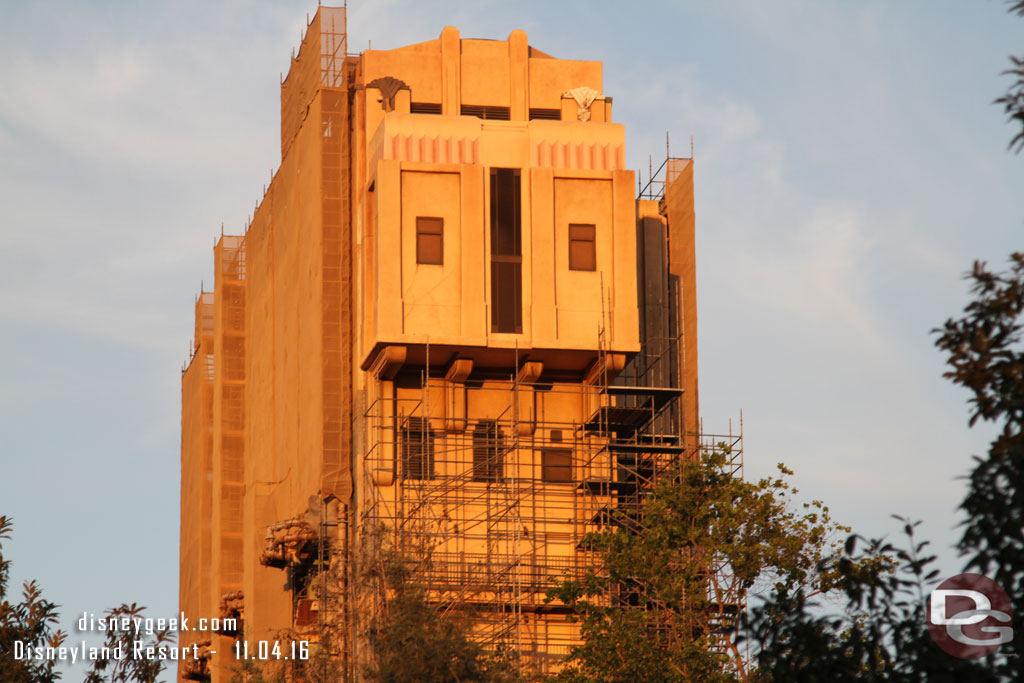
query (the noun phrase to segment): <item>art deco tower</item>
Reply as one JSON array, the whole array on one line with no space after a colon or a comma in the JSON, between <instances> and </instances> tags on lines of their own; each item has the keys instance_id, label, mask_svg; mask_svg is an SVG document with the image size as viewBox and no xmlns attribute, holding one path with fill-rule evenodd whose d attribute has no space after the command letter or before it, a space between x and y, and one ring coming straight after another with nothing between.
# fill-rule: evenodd
<instances>
[{"instance_id":1,"label":"art deco tower","mask_svg":"<svg viewBox=\"0 0 1024 683\"><path fill-rule=\"evenodd\" d=\"M362 578L385 533L410 550L431 601L473 614L474 636L490 647L505 647L525 669L549 670L578 637L559 605L543 603L549 577L582 572L590 560L578 546L581 536L638 507L647 484L669 460L693 454L698 428L692 160L671 158L638 201L636 175L625 167L624 127L612 121L612 98L604 95L601 62L557 59L531 46L524 32L514 30L506 40L464 39L450 26L434 40L397 49L347 53L344 9L320 7L281 86L281 163L244 236L223 236L215 248L216 283L197 300L194 352L183 374L180 608L190 616L238 617L238 630L182 634L183 645L198 640L218 654L180 668L180 680L229 680L234 639L274 641L286 629L316 642L328 629L353 680L367 654L360 634L382 599Z\"/></svg>"}]
</instances>

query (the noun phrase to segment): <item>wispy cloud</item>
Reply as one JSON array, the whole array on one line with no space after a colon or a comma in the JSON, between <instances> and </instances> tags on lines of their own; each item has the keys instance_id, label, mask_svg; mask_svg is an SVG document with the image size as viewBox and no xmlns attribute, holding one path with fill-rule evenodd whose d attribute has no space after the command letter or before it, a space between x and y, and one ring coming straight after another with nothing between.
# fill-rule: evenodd
<instances>
[{"instance_id":1,"label":"wispy cloud","mask_svg":"<svg viewBox=\"0 0 1024 683\"><path fill-rule=\"evenodd\" d=\"M734 260L730 269L733 295L746 300L749 305L789 317L790 324L828 329L833 336L851 338L860 345L878 352L885 342L870 295L869 286L872 277L871 254L875 241L867 233L856 211L849 207L820 207L809 211L795 231L788 231L775 240L757 240L757 248L733 248Z\"/></svg>"},{"instance_id":2,"label":"wispy cloud","mask_svg":"<svg viewBox=\"0 0 1024 683\"><path fill-rule=\"evenodd\" d=\"M138 47L128 46L108 51L81 62L70 60L59 62L26 60L12 65L4 88L0 90L0 116L10 125L29 130L50 143L93 159L185 169L194 166L198 158L208 158L227 165L228 152L237 145L238 126L225 127L223 135L211 139L197 130L197 93L169 76L166 66L161 67L155 56Z\"/></svg>"}]
</instances>

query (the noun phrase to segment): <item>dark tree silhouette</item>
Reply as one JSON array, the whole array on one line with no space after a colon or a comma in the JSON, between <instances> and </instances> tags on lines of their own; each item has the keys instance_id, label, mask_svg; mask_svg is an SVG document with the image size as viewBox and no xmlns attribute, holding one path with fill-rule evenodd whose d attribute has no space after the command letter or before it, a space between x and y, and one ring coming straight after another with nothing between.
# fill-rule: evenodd
<instances>
[{"instance_id":1,"label":"dark tree silhouette","mask_svg":"<svg viewBox=\"0 0 1024 683\"><path fill-rule=\"evenodd\" d=\"M45 659L15 659L15 643L20 642L27 648L46 647L59 647L67 635L55 627L59 620L57 605L44 599L40 588L34 580L24 583L20 601L12 603L8 597L11 561L4 556L2 544L3 539L9 539L13 524L7 516L0 516L0 680L10 683L33 683L56 680L61 675L55 671L55 661Z\"/></svg>"},{"instance_id":2,"label":"dark tree silhouette","mask_svg":"<svg viewBox=\"0 0 1024 683\"><path fill-rule=\"evenodd\" d=\"M1020 126L1020 130L1014 135L1009 144L1009 148L1019 153L1024 147L1024 56L1010 56L1012 67L1003 73L1017 78L1003 97L998 98L995 102L1004 106L1005 112L1010 122ZM1024 17L1024 1L1018 0L1012 0L1010 11Z\"/></svg>"}]
</instances>

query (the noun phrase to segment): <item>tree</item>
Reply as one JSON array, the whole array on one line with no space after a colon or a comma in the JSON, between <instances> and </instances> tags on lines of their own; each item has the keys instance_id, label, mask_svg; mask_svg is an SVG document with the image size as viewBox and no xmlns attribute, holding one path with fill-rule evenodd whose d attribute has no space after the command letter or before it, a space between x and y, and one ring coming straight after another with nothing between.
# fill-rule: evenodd
<instances>
[{"instance_id":1,"label":"tree","mask_svg":"<svg viewBox=\"0 0 1024 683\"><path fill-rule=\"evenodd\" d=\"M8 517L0 515L0 680L12 683L31 683L56 680L61 674L55 671L55 661L51 659L15 660L15 643L22 643L26 648L47 647L60 647L67 635L55 627L59 620L57 605L44 599L41 590L35 581L29 581L23 584L22 599L18 602L11 602L8 598L8 591L11 561L3 555L2 540L10 538L12 523Z\"/></svg>"},{"instance_id":2,"label":"tree","mask_svg":"<svg viewBox=\"0 0 1024 683\"><path fill-rule=\"evenodd\" d=\"M549 601L558 600L570 607L580 624L583 643L571 650L566 667L557 678L564 681L745 681L748 673L726 632L734 624L743 594L766 584L785 590L804 585L815 591L827 589L833 578L816 570L822 560L834 550L832 538L845 529L832 522L827 507L816 501L796 510L790 498L795 492L784 478L791 473L780 464L780 476L752 483L734 477L726 466L729 449L721 447L704 451L698 461L681 460L657 479L648 497L636 513L619 512L615 527L586 536L585 547L594 553L596 566L581 579L567 578L549 592Z\"/></svg>"},{"instance_id":3,"label":"tree","mask_svg":"<svg viewBox=\"0 0 1024 683\"><path fill-rule=\"evenodd\" d=\"M373 561L365 563L363 581L366 589L378 593L383 607L367 625L364 633L373 659L364 672L367 679L387 683L412 683L423 681L474 683L510 683L517 678L502 657L486 653L481 646L470 638L470 615L431 602L429 592L418 579L417 569L430 565L430 547L422 548L406 539L404 543L399 532L384 529L379 534L371 534L369 545L374 545Z\"/></svg>"},{"instance_id":4,"label":"tree","mask_svg":"<svg viewBox=\"0 0 1024 683\"><path fill-rule=\"evenodd\" d=\"M387 602L386 612L382 620L370 628L368 642L374 654L374 663L366 673L369 680L391 683L413 683L419 681L472 681L479 682L495 680L488 668L482 648L468 637L468 623L456 614L442 615L428 602L425 591L420 587L407 585L399 588Z\"/></svg>"},{"instance_id":5,"label":"tree","mask_svg":"<svg viewBox=\"0 0 1024 683\"><path fill-rule=\"evenodd\" d=\"M422 572L430 568L431 546L416 534L406 534L387 528L368 529L360 536L358 590L353 593L361 598L349 607L358 613L360 648L367 659L353 663L359 670L358 679L394 683L428 681L442 683L512 683L518 679L509 663L503 657L488 652L471 638L471 615L446 603L426 587L421 579ZM345 679L349 622L338 613L327 611L313 635L287 630L275 634L275 640L286 641L310 638L308 661L244 663L234 669L231 683L329 683ZM316 588L312 595L323 605L343 600L348 579L346 562L336 562L311 577L308 584Z\"/></svg>"},{"instance_id":6,"label":"tree","mask_svg":"<svg viewBox=\"0 0 1024 683\"><path fill-rule=\"evenodd\" d=\"M1005 95L999 98L995 102L1004 106L1004 110L1010 122L1018 124L1020 129L1009 142L1009 149L1015 149L1019 153L1024 147L1024 56L1017 57L1010 55L1012 67L1003 73L1006 75L1015 76L1017 80L1013 83ZM1010 11L1024 17L1024 0L1012 0Z\"/></svg>"},{"instance_id":7,"label":"tree","mask_svg":"<svg viewBox=\"0 0 1024 683\"><path fill-rule=\"evenodd\" d=\"M26 648L59 648L65 641L68 635L55 627L59 620L58 605L44 599L41 590L34 580L24 583L22 598L18 603L11 603L7 598L11 562L3 556L2 540L10 537L12 522L7 516L0 516L0 681L7 683L47 683L61 678L61 672L55 670L58 659L54 657L15 658L15 643L21 643ZM85 679L85 683L154 683L165 668L165 661L155 658L135 658L131 656L136 636L126 632L108 631L104 646L111 649L120 644L127 656L122 659L98 659L94 661ZM144 618L144 608L133 603L108 610L107 617ZM166 646L173 639L168 630L158 630L142 639L142 648Z\"/></svg>"},{"instance_id":8,"label":"tree","mask_svg":"<svg viewBox=\"0 0 1024 683\"><path fill-rule=\"evenodd\" d=\"M912 523L903 523L910 547L903 550L877 540L869 543L866 552L858 555L855 549L864 540L852 536L843 555L831 561L847 606L841 616L815 616L815 604L799 591L778 591L753 613L751 637L758 646L758 663L764 680L795 681L1018 681L1024 643L1019 637L983 662L963 661L945 654L932 643L925 627L928 593L939 571L926 569L935 557L923 555L927 542L914 543ZM970 557L966 569L989 575L1010 594L1015 616L1013 627L1019 634L1024 613L1024 421L1024 349L1022 343L1024 308L1024 254L1012 254L1010 271L1000 274L989 271L984 263L976 263L970 275L974 297L961 318L946 321L935 344L948 354L949 371L944 376L972 391L971 425L982 419L1002 426L986 457L976 457L966 496L960 507L967 514L959 550Z\"/></svg>"},{"instance_id":9,"label":"tree","mask_svg":"<svg viewBox=\"0 0 1024 683\"><path fill-rule=\"evenodd\" d=\"M975 299L966 307L963 318L947 320L936 343L947 355L950 369L944 376L972 391L970 425L980 420L994 423L1001 428L985 457L975 457L975 466L969 477L968 492L960 507L966 515L965 529L958 549L969 558L968 566L992 577L1011 596L1014 612L1014 630L1019 634L1024 624L1024 448L1024 276L1024 253L1013 253L1007 273L992 273L982 262L976 262L970 276ZM1002 653L1006 656L997 669L1009 676L1024 666L1024 638L1018 636Z\"/></svg>"},{"instance_id":10,"label":"tree","mask_svg":"<svg viewBox=\"0 0 1024 683\"><path fill-rule=\"evenodd\" d=\"M755 660L758 667L754 678L756 682L831 683L857 682L918 683L997 682L985 664L946 656L931 640L926 624L927 595L939 572L929 568L936 556L924 554L929 542L915 542L914 528L918 525L901 519L908 548L900 548L879 539L868 541L856 535L849 537L842 553L826 560L826 565L834 574L834 586L845 604L840 614L824 614L821 608L805 591L780 589L753 610L747 635L755 647Z\"/></svg>"},{"instance_id":11,"label":"tree","mask_svg":"<svg viewBox=\"0 0 1024 683\"><path fill-rule=\"evenodd\" d=\"M175 640L170 629L160 629L146 634L120 630L108 630L102 647L111 652L118 651L124 653L123 657L98 658L93 661L84 683L155 683L160 675L166 667L166 660L148 656L138 657L132 656L137 646L143 651L153 648L157 650L167 647ZM122 605L106 611L105 617L108 621L125 618L130 620L145 619L144 607L134 603Z\"/></svg>"}]
</instances>

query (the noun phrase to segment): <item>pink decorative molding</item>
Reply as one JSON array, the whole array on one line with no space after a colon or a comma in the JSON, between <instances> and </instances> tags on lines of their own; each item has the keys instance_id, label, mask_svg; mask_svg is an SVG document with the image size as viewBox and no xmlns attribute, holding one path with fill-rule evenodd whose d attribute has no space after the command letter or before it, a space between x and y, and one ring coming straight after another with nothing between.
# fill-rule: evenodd
<instances>
[{"instance_id":1,"label":"pink decorative molding","mask_svg":"<svg viewBox=\"0 0 1024 683\"><path fill-rule=\"evenodd\" d=\"M383 145L383 159L416 162L459 164L479 164L479 142L477 138L462 138L396 134L388 136Z\"/></svg>"},{"instance_id":2,"label":"pink decorative molding","mask_svg":"<svg viewBox=\"0 0 1024 683\"><path fill-rule=\"evenodd\" d=\"M582 143L542 141L533 145L533 157L535 166L571 169L594 170L619 170L625 168L625 153L622 145L581 142Z\"/></svg>"}]
</instances>

